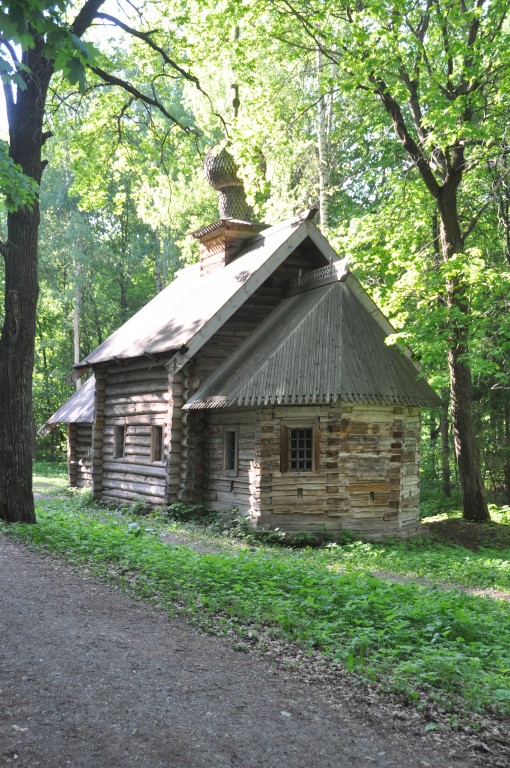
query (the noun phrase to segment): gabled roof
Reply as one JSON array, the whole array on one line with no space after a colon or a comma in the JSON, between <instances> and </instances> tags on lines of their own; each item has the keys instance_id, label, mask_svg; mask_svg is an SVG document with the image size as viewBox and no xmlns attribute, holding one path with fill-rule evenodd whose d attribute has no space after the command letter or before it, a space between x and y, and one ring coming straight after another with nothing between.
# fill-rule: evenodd
<instances>
[{"instance_id":1,"label":"gabled roof","mask_svg":"<svg viewBox=\"0 0 510 768\"><path fill-rule=\"evenodd\" d=\"M267 229L248 241L236 259L222 268L201 276L198 263L185 268L172 283L115 332L82 361L78 367L147 355L157 355L184 350L188 359L207 341L297 247L305 238L310 237L324 256L325 264L329 258L339 259L312 222L302 217L297 217Z\"/></svg>"},{"instance_id":2,"label":"gabled roof","mask_svg":"<svg viewBox=\"0 0 510 768\"><path fill-rule=\"evenodd\" d=\"M358 299L359 284L345 271L328 282L323 280L284 300L228 360L211 375L184 407L190 409L275 404L326 403L342 400L357 402L431 406L440 404L439 398L425 380L419 378L419 370L408 356L395 347L385 343L391 327L376 308L372 312Z\"/></svg>"},{"instance_id":3,"label":"gabled roof","mask_svg":"<svg viewBox=\"0 0 510 768\"><path fill-rule=\"evenodd\" d=\"M91 376L47 421L38 432L43 435L49 433L58 423L88 423L92 424L94 419L94 405L95 377Z\"/></svg>"}]
</instances>

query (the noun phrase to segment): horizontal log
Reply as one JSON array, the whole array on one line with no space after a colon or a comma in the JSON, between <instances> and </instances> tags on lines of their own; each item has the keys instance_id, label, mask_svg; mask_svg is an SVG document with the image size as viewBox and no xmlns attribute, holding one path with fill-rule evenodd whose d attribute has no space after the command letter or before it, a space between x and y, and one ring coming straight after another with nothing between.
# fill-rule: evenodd
<instances>
[{"instance_id":1,"label":"horizontal log","mask_svg":"<svg viewBox=\"0 0 510 768\"><path fill-rule=\"evenodd\" d=\"M118 361L112 362L107 365L106 370L108 375L119 373L120 375L124 375L127 373L137 371L148 371L153 373L157 371L161 372L165 375L169 375L164 367L165 363L169 361L170 357L169 357L162 358L156 362L146 357L140 357L136 359L132 359L123 361Z\"/></svg>"},{"instance_id":2,"label":"horizontal log","mask_svg":"<svg viewBox=\"0 0 510 768\"><path fill-rule=\"evenodd\" d=\"M163 499L165 490L163 485L158 485L147 483L139 483L129 482L120 478L121 477L116 478L106 477L103 481L103 487L107 493L112 489L113 489L131 493L150 498L154 497L159 499Z\"/></svg>"},{"instance_id":3,"label":"horizontal log","mask_svg":"<svg viewBox=\"0 0 510 768\"><path fill-rule=\"evenodd\" d=\"M146 393L159 394L166 393L169 397L169 390L168 383L163 380L153 379L130 382L123 381L115 384L108 384L106 388L106 395L108 398L122 396L141 396Z\"/></svg>"},{"instance_id":4,"label":"horizontal log","mask_svg":"<svg viewBox=\"0 0 510 768\"><path fill-rule=\"evenodd\" d=\"M150 450L143 451L140 447L136 446L131 446L127 445L125 449L124 456L125 459L130 458L137 461L139 464L150 463L151 459L151 455Z\"/></svg>"},{"instance_id":5,"label":"horizontal log","mask_svg":"<svg viewBox=\"0 0 510 768\"><path fill-rule=\"evenodd\" d=\"M89 487L91 483L91 479L89 478L82 478L78 477L73 487L82 488L87 488Z\"/></svg>"},{"instance_id":6,"label":"horizontal log","mask_svg":"<svg viewBox=\"0 0 510 768\"><path fill-rule=\"evenodd\" d=\"M125 394L112 396L108 396L105 408L107 410L114 406L125 406L129 408L141 404L149 404L160 403L165 410L168 406L169 394L166 392L148 392L141 394Z\"/></svg>"},{"instance_id":7,"label":"horizontal log","mask_svg":"<svg viewBox=\"0 0 510 768\"><path fill-rule=\"evenodd\" d=\"M131 433L130 429L127 436L127 446L131 446L148 447L150 448L151 444L151 437L149 436L135 435Z\"/></svg>"},{"instance_id":8,"label":"horizontal log","mask_svg":"<svg viewBox=\"0 0 510 768\"><path fill-rule=\"evenodd\" d=\"M143 424L134 424L128 423L128 429L130 438L134 436L137 437L150 437L151 433L151 422ZM114 433L114 423L110 423L105 426L103 433L106 440L112 438Z\"/></svg>"},{"instance_id":9,"label":"horizontal log","mask_svg":"<svg viewBox=\"0 0 510 768\"><path fill-rule=\"evenodd\" d=\"M132 503L141 502L152 507L160 507L165 505L164 499L157 497L147 497L142 494L135 494L131 492L127 492L120 489L109 489L102 492L100 499L107 501L110 501L114 503L124 502Z\"/></svg>"},{"instance_id":10,"label":"horizontal log","mask_svg":"<svg viewBox=\"0 0 510 768\"><path fill-rule=\"evenodd\" d=\"M268 506L268 507L274 515L286 515L296 513L295 509L291 506L282 504L273 504ZM298 515L315 519L325 516L325 509L316 508L312 509L307 508L307 509ZM262 499L263 508L265 507L264 503L264 499Z\"/></svg>"},{"instance_id":11,"label":"horizontal log","mask_svg":"<svg viewBox=\"0 0 510 768\"><path fill-rule=\"evenodd\" d=\"M150 477L165 477L166 473L165 466L156 464L140 464L136 462L128 460L120 461L115 460L111 461L104 461L103 464L105 471L110 472L127 472L133 474L137 474L146 475Z\"/></svg>"},{"instance_id":12,"label":"horizontal log","mask_svg":"<svg viewBox=\"0 0 510 768\"><path fill-rule=\"evenodd\" d=\"M122 418L114 415L110 415L105 425L105 430L116 425L119 421L127 426L127 427L145 425L150 427L153 424L154 414L147 413L145 414L131 414L127 417Z\"/></svg>"},{"instance_id":13,"label":"horizontal log","mask_svg":"<svg viewBox=\"0 0 510 768\"><path fill-rule=\"evenodd\" d=\"M150 476L146 473L138 472L124 472L118 473L107 471L104 476L105 478L104 482L108 481L111 485L111 482L120 482L120 478L124 482L130 482L139 484L146 483L150 486L151 485L158 486L164 490L166 481L166 477L156 477Z\"/></svg>"},{"instance_id":14,"label":"horizontal log","mask_svg":"<svg viewBox=\"0 0 510 768\"><path fill-rule=\"evenodd\" d=\"M123 417L126 419L126 423L128 424L133 415L140 415L144 414L165 416L167 412L166 404L163 402L156 402L154 403L134 403L130 405L111 405L107 404L105 411L106 418L117 417Z\"/></svg>"}]
</instances>

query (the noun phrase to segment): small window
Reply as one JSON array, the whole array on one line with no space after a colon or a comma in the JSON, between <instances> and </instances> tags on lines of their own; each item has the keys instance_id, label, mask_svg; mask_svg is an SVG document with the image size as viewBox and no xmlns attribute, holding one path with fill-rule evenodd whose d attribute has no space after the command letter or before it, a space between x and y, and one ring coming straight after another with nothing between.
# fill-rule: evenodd
<instances>
[{"instance_id":1,"label":"small window","mask_svg":"<svg viewBox=\"0 0 510 768\"><path fill-rule=\"evenodd\" d=\"M314 472L318 470L319 463L318 450L318 429L313 425L282 425L280 467L282 472L294 472L298 473L309 472Z\"/></svg>"},{"instance_id":2,"label":"small window","mask_svg":"<svg viewBox=\"0 0 510 768\"><path fill-rule=\"evenodd\" d=\"M297 428L289 430L289 470L299 472L308 471L312 471L313 467L313 432L312 428Z\"/></svg>"},{"instance_id":3,"label":"small window","mask_svg":"<svg viewBox=\"0 0 510 768\"><path fill-rule=\"evenodd\" d=\"M223 460L223 467L226 472L238 472L238 426L234 427L226 427L224 431Z\"/></svg>"},{"instance_id":4,"label":"small window","mask_svg":"<svg viewBox=\"0 0 510 768\"><path fill-rule=\"evenodd\" d=\"M152 425L151 430L151 461L156 462L161 462L163 459L163 426L159 425Z\"/></svg>"},{"instance_id":5,"label":"small window","mask_svg":"<svg viewBox=\"0 0 510 768\"><path fill-rule=\"evenodd\" d=\"M125 452L125 447L126 427L122 425L115 425L114 430L114 449L113 458L124 458Z\"/></svg>"}]
</instances>

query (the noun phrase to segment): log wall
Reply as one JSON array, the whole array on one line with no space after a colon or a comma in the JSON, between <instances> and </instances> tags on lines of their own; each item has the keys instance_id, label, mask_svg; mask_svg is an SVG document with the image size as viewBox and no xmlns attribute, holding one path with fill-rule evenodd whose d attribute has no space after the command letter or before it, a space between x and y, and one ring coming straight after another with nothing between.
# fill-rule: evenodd
<instances>
[{"instance_id":1,"label":"log wall","mask_svg":"<svg viewBox=\"0 0 510 768\"><path fill-rule=\"evenodd\" d=\"M263 528L293 531L329 531L334 534L346 530L368 535L401 534L414 531L418 523L419 465L419 409L405 407L340 404L315 406L285 406L210 412L208 418L208 478L204 494L205 504L220 511L235 506ZM315 431L318 460L312 472L288 472L281 466L282 426L311 426ZM239 429L239 469L236 477L223 470L223 432L226 425L237 425Z\"/></svg>"},{"instance_id":2,"label":"log wall","mask_svg":"<svg viewBox=\"0 0 510 768\"><path fill-rule=\"evenodd\" d=\"M339 407L319 406L282 406L264 410L260 440L261 474L261 510L260 527L292 531L310 531L341 530L342 522L350 512L349 495L339 477L337 434L341 418ZM282 436L282 425L290 427L297 426L310 426L314 429L319 458L313 472L282 472L280 455Z\"/></svg>"},{"instance_id":3,"label":"log wall","mask_svg":"<svg viewBox=\"0 0 510 768\"><path fill-rule=\"evenodd\" d=\"M401 502L400 517L402 529L411 529L416 526L419 518L420 452L421 426L420 412L418 408L413 409L405 409L405 429L402 441L401 486Z\"/></svg>"},{"instance_id":4,"label":"log wall","mask_svg":"<svg viewBox=\"0 0 510 768\"><path fill-rule=\"evenodd\" d=\"M187 504L203 503L204 489L204 482L207 474L206 415L205 411L181 411L180 418L181 431L180 444L177 448L180 453L180 479L177 499ZM194 361L190 361L182 371L182 385L184 402L195 392L196 378Z\"/></svg>"},{"instance_id":5,"label":"log wall","mask_svg":"<svg viewBox=\"0 0 510 768\"><path fill-rule=\"evenodd\" d=\"M145 359L128 363L108 366L105 371L103 421L102 467L103 472L101 498L118 503L136 501L149 505L156 506L165 504L166 484L166 458L168 451L169 374L162 364L152 365ZM151 453L151 429L153 425L163 426L164 457L162 461L153 461ZM114 458L114 436L116 427L125 427L124 456Z\"/></svg>"},{"instance_id":6,"label":"log wall","mask_svg":"<svg viewBox=\"0 0 510 768\"><path fill-rule=\"evenodd\" d=\"M106 370L102 367L98 367L94 372L96 381L95 385L94 402L94 419L92 431L92 481L93 495L94 499L101 499L103 491L103 449L105 417L105 402Z\"/></svg>"},{"instance_id":7,"label":"log wall","mask_svg":"<svg viewBox=\"0 0 510 768\"><path fill-rule=\"evenodd\" d=\"M203 502L207 507L219 511L229 510L235 506L241 513L250 517L256 525L260 514L260 451L258 446L262 420L262 411L258 409L244 409L240 411L231 412L223 411L210 411L206 419L207 441L207 475L204 482ZM223 456L225 427L238 427L238 465L235 471L224 470Z\"/></svg>"},{"instance_id":8,"label":"log wall","mask_svg":"<svg viewBox=\"0 0 510 768\"><path fill-rule=\"evenodd\" d=\"M92 424L82 423L69 423L67 432L68 436L67 446L68 454L68 479L70 487L83 488L92 486Z\"/></svg>"}]
</instances>

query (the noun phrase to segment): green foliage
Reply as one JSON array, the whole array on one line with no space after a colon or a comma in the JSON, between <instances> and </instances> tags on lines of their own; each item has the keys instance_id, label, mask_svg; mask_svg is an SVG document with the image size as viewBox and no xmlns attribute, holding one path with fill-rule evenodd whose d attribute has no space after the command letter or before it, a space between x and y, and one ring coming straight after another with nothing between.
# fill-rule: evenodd
<instances>
[{"instance_id":1,"label":"green foliage","mask_svg":"<svg viewBox=\"0 0 510 768\"><path fill-rule=\"evenodd\" d=\"M180 522L186 522L193 521L201 524L205 526L216 520L217 515L200 504L187 504L180 502L175 502L167 507L166 512L170 520L174 520Z\"/></svg>"},{"instance_id":2,"label":"green foliage","mask_svg":"<svg viewBox=\"0 0 510 768\"><path fill-rule=\"evenodd\" d=\"M199 553L183 546L166 545L157 539L162 529L162 516L140 518L95 507L84 509L74 500L40 502L38 526L4 525L2 531L38 547L63 554L71 561L90 568L163 605L220 632L236 633L246 642L256 643L258 634L267 628L306 648L318 650L364 680L376 681L382 689L397 691L415 705L432 699L453 712L510 711L510 612L507 604L468 595L456 590L409 583L394 583L371 576L366 570L392 561L395 570L414 560L414 572L439 577L438 561L447 558L449 575L463 572L462 578L474 580L483 563L508 583L509 575L498 558L483 553L470 565L465 554L423 542L408 546L355 544L329 547L319 552L238 548L212 553Z\"/></svg>"},{"instance_id":3,"label":"green foliage","mask_svg":"<svg viewBox=\"0 0 510 768\"><path fill-rule=\"evenodd\" d=\"M53 61L53 71L62 73L70 85L78 85L82 93L86 86L86 66L92 62L96 50L74 34L66 20L66 14L72 5L68 0L60 0L56 3L52 0L10 0L3 3L0 12L0 31L4 39L19 47L24 51L35 48L37 38L44 42L44 56L49 61ZM0 56L0 67L4 80L9 80L22 90L26 89L25 79L30 70L23 63Z\"/></svg>"},{"instance_id":4,"label":"green foliage","mask_svg":"<svg viewBox=\"0 0 510 768\"><path fill-rule=\"evenodd\" d=\"M380 572L426 580L430 584L442 585L447 584L465 587L478 587L493 588L510 591L510 546L499 550L482 549L476 552L458 546L442 544L432 540L412 539L407 542L389 544L357 542L340 547L329 547L325 556L331 569L346 572L364 571L376 573Z\"/></svg>"},{"instance_id":5,"label":"green foliage","mask_svg":"<svg viewBox=\"0 0 510 768\"><path fill-rule=\"evenodd\" d=\"M34 480L45 480L52 479L67 480L67 465L65 462L45 461L37 461L33 463Z\"/></svg>"},{"instance_id":6,"label":"green foliage","mask_svg":"<svg viewBox=\"0 0 510 768\"><path fill-rule=\"evenodd\" d=\"M9 149L6 141L0 140L0 194L3 198L5 206L8 211L13 211L24 206L30 207L34 202L37 195L38 187L34 180L24 174L21 168L13 162L9 154Z\"/></svg>"}]
</instances>

